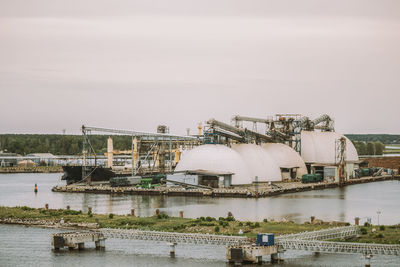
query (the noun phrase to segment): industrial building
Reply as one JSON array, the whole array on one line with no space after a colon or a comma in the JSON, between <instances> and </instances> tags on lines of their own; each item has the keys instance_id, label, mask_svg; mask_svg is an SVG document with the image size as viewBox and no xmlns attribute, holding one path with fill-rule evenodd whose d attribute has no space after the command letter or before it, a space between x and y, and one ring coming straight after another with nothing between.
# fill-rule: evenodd
<instances>
[{"instance_id":1,"label":"industrial building","mask_svg":"<svg viewBox=\"0 0 400 267\"><path fill-rule=\"evenodd\" d=\"M175 172L193 171L197 171L201 170L216 173L233 173L231 185L239 185L250 184L256 182L268 182L297 179L307 172L305 164L300 156L295 150L284 144L271 143L262 145L250 144L235 144L231 148L227 146L218 144L208 144L199 146L182 154L181 160L175 168Z\"/></svg>"},{"instance_id":2,"label":"industrial building","mask_svg":"<svg viewBox=\"0 0 400 267\"><path fill-rule=\"evenodd\" d=\"M358 164L359 160L357 151L353 144L349 139L338 133L334 132L301 131L301 155L308 168L308 173L321 173L326 181L339 181L339 172L338 165L340 161L341 149L339 141L343 137L345 140L345 149L344 154L345 168L344 173L347 179L355 178L355 169L358 169Z\"/></svg>"},{"instance_id":3,"label":"industrial building","mask_svg":"<svg viewBox=\"0 0 400 267\"><path fill-rule=\"evenodd\" d=\"M206 121L204 127L199 123L199 134L182 136L169 134L168 127L160 125L157 129L157 133L150 133L91 127L81 127L84 139L83 146L83 166L77 181L85 180L91 173L92 166L88 162L92 157L96 163L97 156L95 151L91 151L90 136L93 131L132 136L132 149L124 151L114 151L111 136L108 140L107 157L107 168L110 174L140 176L166 174L167 185L189 185L201 187L225 187L286 181L300 181L307 174L323 177L326 182L342 182L355 177L355 171L358 167L358 156L354 145L342 135L334 131L334 121L329 115L323 115L313 120L305 116L297 114L278 114L265 118L257 118L238 116L234 116L231 124L226 123L213 119ZM119 169L114 158L114 154L120 156L121 152L131 159L128 174L117 173ZM246 123L252 125L246 128Z\"/></svg>"},{"instance_id":4,"label":"industrial building","mask_svg":"<svg viewBox=\"0 0 400 267\"><path fill-rule=\"evenodd\" d=\"M278 115L274 118L262 119L238 116L233 117L234 126L212 119L207 122L206 129L204 133L204 144L183 153L175 169L176 176L170 174L168 179L173 179L177 181L187 181L188 177L181 174L191 172L192 183L198 183L200 172L209 172L215 174L215 180L218 181L217 173L232 173L231 185L243 185L258 182L271 182L299 180L304 174L319 173L328 182L338 182L355 177L355 171L358 167L358 154L352 142L341 134L334 132L333 121L327 114L313 120L295 113L295 115ZM267 125L265 134L257 132L257 122ZM253 129L249 130L243 126L243 121L249 121L253 123ZM225 186L229 183L221 183Z\"/></svg>"}]
</instances>

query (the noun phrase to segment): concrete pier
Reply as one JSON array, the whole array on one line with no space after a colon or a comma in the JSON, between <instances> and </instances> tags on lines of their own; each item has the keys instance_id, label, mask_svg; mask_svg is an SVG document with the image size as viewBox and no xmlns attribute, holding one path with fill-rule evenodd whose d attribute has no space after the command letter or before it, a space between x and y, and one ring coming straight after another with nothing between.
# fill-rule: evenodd
<instances>
[{"instance_id":1,"label":"concrete pier","mask_svg":"<svg viewBox=\"0 0 400 267\"><path fill-rule=\"evenodd\" d=\"M219 197L251 198L260 197L267 197L313 190L321 190L329 188L335 188L339 186L339 183L335 182L308 184L304 184L297 182L293 182L291 183L281 183L279 184L281 188L272 188L274 187L259 188L258 193L251 189L242 187L230 188L217 188L212 190L208 189L186 189L182 187L177 188L173 188L162 186L152 189L137 188L136 186L118 187L112 187L108 185L93 186L80 184L82 185L56 186L52 188L52 192L84 193L99 194L117 194L140 195L163 195L174 196ZM400 176L384 175L386 176L372 177L365 177L357 179L353 179L346 181L344 185L349 185L390 180L400 180Z\"/></svg>"},{"instance_id":2,"label":"concrete pier","mask_svg":"<svg viewBox=\"0 0 400 267\"><path fill-rule=\"evenodd\" d=\"M59 250L61 248L67 247L74 250L80 250L84 249L85 242L95 242L96 249L105 249L105 238L103 234L98 232L88 231L90 232L78 232L60 233L52 235L52 244L55 250Z\"/></svg>"},{"instance_id":3,"label":"concrete pier","mask_svg":"<svg viewBox=\"0 0 400 267\"><path fill-rule=\"evenodd\" d=\"M178 243L172 242L170 243L168 243L170 247L170 257L173 257L171 258L175 257L175 248L177 244Z\"/></svg>"},{"instance_id":4,"label":"concrete pier","mask_svg":"<svg viewBox=\"0 0 400 267\"><path fill-rule=\"evenodd\" d=\"M274 254L277 258L277 246L267 246L245 245L241 246L231 246L227 247L226 257L229 262L234 264L249 263L261 263L263 256L271 255L271 260Z\"/></svg>"},{"instance_id":5,"label":"concrete pier","mask_svg":"<svg viewBox=\"0 0 400 267\"><path fill-rule=\"evenodd\" d=\"M371 265L371 261L372 255L368 254L366 254L365 257L365 267L370 267Z\"/></svg>"}]
</instances>

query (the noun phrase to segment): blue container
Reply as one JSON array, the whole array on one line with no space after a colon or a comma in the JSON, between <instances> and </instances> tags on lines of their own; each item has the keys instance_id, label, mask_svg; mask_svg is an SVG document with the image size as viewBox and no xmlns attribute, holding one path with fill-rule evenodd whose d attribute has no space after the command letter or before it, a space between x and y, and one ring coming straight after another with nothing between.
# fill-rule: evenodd
<instances>
[{"instance_id":1,"label":"blue container","mask_svg":"<svg viewBox=\"0 0 400 267\"><path fill-rule=\"evenodd\" d=\"M256 244L262 246L273 246L274 244L274 234L270 233L261 233L257 234Z\"/></svg>"}]
</instances>

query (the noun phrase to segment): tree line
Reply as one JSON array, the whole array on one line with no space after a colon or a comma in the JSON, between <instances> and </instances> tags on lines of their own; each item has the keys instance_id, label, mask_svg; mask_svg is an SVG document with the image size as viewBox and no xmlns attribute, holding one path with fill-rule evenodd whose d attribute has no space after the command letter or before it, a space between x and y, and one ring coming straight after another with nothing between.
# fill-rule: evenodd
<instances>
[{"instance_id":1,"label":"tree line","mask_svg":"<svg viewBox=\"0 0 400 267\"><path fill-rule=\"evenodd\" d=\"M385 149L385 145L381 142L380 141L376 142L366 142L368 143L361 141L353 141L353 143L359 155L383 155L384 149Z\"/></svg>"},{"instance_id":2,"label":"tree line","mask_svg":"<svg viewBox=\"0 0 400 267\"><path fill-rule=\"evenodd\" d=\"M81 135L42 134L2 134L0 137L0 151L25 155L33 153L50 153L56 155L78 155L82 154L83 138ZM96 153L105 153L107 150L107 143L108 135L90 135L90 142ZM112 136L113 140L113 145L115 150L124 150L131 149L132 139L130 136Z\"/></svg>"},{"instance_id":3,"label":"tree line","mask_svg":"<svg viewBox=\"0 0 400 267\"><path fill-rule=\"evenodd\" d=\"M83 137L79 135L45 134L2 134L0 137L0 150L23 155L34 153L51 153L55 155L78 155L82 154L82 147ZM346 135L349 139L353 141L359 155L382 155L385 148L385 144L395 144L396 142L400 144L400 135L359 134L357 135ZM107 141L108 135L90 135L90 142L96 153L105 153L107 149ZM114 148L116 150L131 150L132 140L130 136L124 136L112 135Z\"/></svg>"},{"instance_id":4,"label":"tree line","mask_svg":"<svg viewBox=\"0 0 400 267\"><path fill-rule=\"evenodd\" d=\"M384 144L400 144L400 135L386 134L346 134L345 136L349 138L350 140L355 141L368 143L369 142L380 142Z\"/></svg>"}]
</instances>

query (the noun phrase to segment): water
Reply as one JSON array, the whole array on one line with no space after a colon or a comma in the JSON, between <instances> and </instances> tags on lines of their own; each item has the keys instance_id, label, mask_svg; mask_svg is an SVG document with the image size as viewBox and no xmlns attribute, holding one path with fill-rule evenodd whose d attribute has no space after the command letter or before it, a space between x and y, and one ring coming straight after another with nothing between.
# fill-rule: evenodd
<instances>
[{"instance_id":1,"label":"water","mask_svg":"<svg viewBox=\"0 0 400 267\"><path fill-rule=\"evenodd\" d=\"M166 243L160 242L141 241L114 239L106 239L106 251L96 251L93 243L85 243L85 251L74 251L62 250L54 253L50 244L50 235L60 230L47 229L9 225L0 225L0 266L144 266L173 266L177 267L196 266L228 266L225 259L225 248L220 246L198 245L177 245L175 258L169 258L169 247ZM346 255L324 254L317 255L308 252L288 251L285 254L285 262L276 265L283 266L363 266L365 260L362 255ZM399 266L399 257L375 256L372 260L372 266ZM265 257L263 266L272 266L269 262L270 257Z\"/></svg>"},{"instance_id":2,"label":"water","mask_svg":"<svg viewBox=\"0 0 400 267\"><path fill-rule=\"evenodd\" d=\"M400 200L400 181L389 181L355 185L341 188L304 192L260 199L209 198L185 197L144 196L56 193L51 192L51 186L64 184L60 179L60 174L0 174L0 206L20 206L43 207L47 203L53 208L65 208L68 204L73 209L86 211L89 206L97 213L107 213L128 214L133 207L139 216L152 216L156 207L170 215L177 216L181 209L186 217L212 216L214 217L225 216L229 210L239 219L244 220L281 219L285 218L299 222L303 222L313 215L324 220L352 221L357 215L363 220L371 216L373 223L377 223L377 210L381 211L380 224L395 224L400 222L399 204ZM47 229L9 225L0 225L0 266L133 266L204 266L227 266L224 247L203 245L177 245L175 259L169 258L169 246L165 243L112 239L106 240L106 251L96 251L93 244L85 244L86 250L79 252L62 251L52 252L50 242L50 234L61 230ZM286 251L285 262L280 266L364 266L365 261L362 255L342 255L322 253L318 255L309 252L295 251ZM388 256L375 256L372 260L372 266L399 266L400 257ZM36 195L33 191L36 182L40 190ZM270 266L269 257L265 257L265 266Z\"/></svg>"},{"instance_id":3,"label":"water","mask_svg":"<svg viewBox=\"0 0 400 267\"><path fill-rule=\"evenodd\" d=\"M33 207L43 207L47 203L53 208L64 208L69 204L72 209L86 211L89 206L96 213L128 214L133 207L137 216L152 216L156 208L172 216L178 216L180 210L184 210L184 216L194 218L202 216L210 216L214 217L225 216L230 210L237 219L244 220L260 221L265 218L279 220L286 219L301 223L310 219L310 215L326 221L344 221L353 222L355 217L360 217L362 224L369 216L374 224L378 223L377 211L381 211L379 218L380 224L395 224L400 223L399 205L400 201L400 181L388 181L354 185L346 187L296 193L267 198L257 199L186 197L113 195L70 193L59 193L51 192L51 188L57 184L61 185L60 174L0 174L0 205L7 206L20 206L25 205ZM37 182L39 191L36 195L33 191L35 182Z\"/></svg>"}]
</instances>

